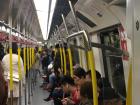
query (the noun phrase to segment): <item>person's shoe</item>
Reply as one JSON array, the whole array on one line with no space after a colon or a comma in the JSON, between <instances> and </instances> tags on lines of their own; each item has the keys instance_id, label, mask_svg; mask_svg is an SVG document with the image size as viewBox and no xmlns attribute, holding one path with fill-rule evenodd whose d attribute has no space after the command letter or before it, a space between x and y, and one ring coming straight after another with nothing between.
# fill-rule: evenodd
<instances>
[{"instance_id":1,"label":"person's shoe","mask_svg":"<svg viewBox=\"0 0 140 105\"><path fill-rule=\"evenodd\" d=\"M43 100L47 102L51 100L51 98L49 97Z\"/></svg>"},{"instance_id":2,"label":"person's shoe","mask_svg":"<svg viewBox=\"0 0 140 105\"><path fill-rule=\"evenodd\" d=\"M40 88L43 88L44 87L43 83L41 86L40 84Z\"/></svg>"}]
</instances>

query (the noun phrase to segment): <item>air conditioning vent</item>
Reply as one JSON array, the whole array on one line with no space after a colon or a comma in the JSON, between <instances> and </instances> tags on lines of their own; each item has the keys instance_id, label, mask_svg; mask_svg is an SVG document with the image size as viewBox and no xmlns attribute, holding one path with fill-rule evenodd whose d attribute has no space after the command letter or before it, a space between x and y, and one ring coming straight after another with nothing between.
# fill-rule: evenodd
<instances>
[{"instance_id":1,"label":"air conditioning vent","mask_svg":"<svg viewBox=\"0 0 140 105\"><path fill-rule=\"evenodd\" d=\"M112 2L114 0L103 0L104 2L108 3L108 4Z\"/></svg>"},{"instance_id":2,"label":"air conditioning vent","mask_svg":"<svg viewBox=\"0 0 140 105\"><path fill-rule=\"evenodd\" d=\"M94 23L88 18L78 11L76 11L76 16L85 23L89 26L93 28L94 27L97 25Z\"/></svg>"}]
</instances>

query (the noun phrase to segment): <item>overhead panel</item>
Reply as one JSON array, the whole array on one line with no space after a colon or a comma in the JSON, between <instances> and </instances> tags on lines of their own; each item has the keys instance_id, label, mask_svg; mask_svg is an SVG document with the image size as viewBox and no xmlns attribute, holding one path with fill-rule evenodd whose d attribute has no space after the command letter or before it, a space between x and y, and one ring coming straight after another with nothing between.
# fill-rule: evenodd
<instances>
[{"instance_id":1,"label":"overhead panel","mask_svg":"<svg viewBox=\"0 0 140 105\"><path fill-rule=\"evenodd\" d=\"M81 20L87 24L88 26L92 27L92 28L96 26L96 24L94 23L88 18L78 11L76 11L76 16Z\"/></svg>"},{"instance_id":2,"label":"overhead panel","mask_svg":"<svg viewBox=\"0 0 140 105\"><path fill-rule=\"evenodd\" d=\"M116 14L111 11L103 1L97 0L91 0L87 1L83 0L79 0L76 4L75 7L76 11L79 11L86 17L91 21L96 24L96 27L92 27L88 28L90 27L84 28L88 30L86 31L93 32L94 30L98 30L106 27L112 26L112 25L120 23L120 21L117 17ZM80 23L82 27L85 27L85 24L87 23L83 22L82 24Z\"/></svg>"}]
</instances>

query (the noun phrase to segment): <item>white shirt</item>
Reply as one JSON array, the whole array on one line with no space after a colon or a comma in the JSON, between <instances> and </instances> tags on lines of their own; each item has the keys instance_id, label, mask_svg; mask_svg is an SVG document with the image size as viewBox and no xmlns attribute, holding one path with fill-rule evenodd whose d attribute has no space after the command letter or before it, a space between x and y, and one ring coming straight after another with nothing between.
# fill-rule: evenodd
<instances>
[{"instance_id":1,"label":"white shirt","mask_svg":"<svg viewBox=\"0 0 140 105\"><path fill-rule=\"evenodd\" d=\"M6 54L2 60L3 65L4 69L4 75L6 80L9 80L10 78L10 54L7 54L7 56ZM18 55L16 54L12 54L12 58L13 72L13 81L17 81L18 83L19 79L18 66ZM24 67L23 62L21 56L20 58L21 68L21 72L23 79L25 77L24 72ZM24 83L24 80L23 81Z\"/></svg>"}]
</instances>

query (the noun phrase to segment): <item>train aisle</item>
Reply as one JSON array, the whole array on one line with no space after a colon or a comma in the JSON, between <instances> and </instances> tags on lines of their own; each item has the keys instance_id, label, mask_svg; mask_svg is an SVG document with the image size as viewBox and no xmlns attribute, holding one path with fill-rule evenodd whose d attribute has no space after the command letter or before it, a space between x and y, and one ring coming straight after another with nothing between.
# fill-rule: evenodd
<instances>
[{"instance_id":1,"label":"train aisle","mask_svg":"<svg viewBox=\"0 0 140 105\"><path fill-rule=\"evenodd\" d=\"M38 75L39 80L37 81L37 85L36 85L32 99L32 104L30 105L54 105L50 103L52 102L46 102L42 99L45 99L47 96L48 98L49 92L45 91L40 88L40 86L42 82L41 77L40 79Z\"/></svg>"},{"instance_id":2,"label":"train aisle","mask_svg":"<svg viewBox=\"0 0 140 105\"><path fill-rule=\"evenodd\" d=\"M33 91L33 96L31 98L31 104L29 105L53 105L53 102L52 101L46 102L43 100L43 98L44 100L47 96L48 98L49 92L45 91L44 90L40 88L41 82L42 84L42 80L38 75L38 80L34 90ZM25 105L24 100L24 96L23 98L22 105ZM28 104L27 103L27 105L28 105Z\"/></svg>"}]
</instances>

